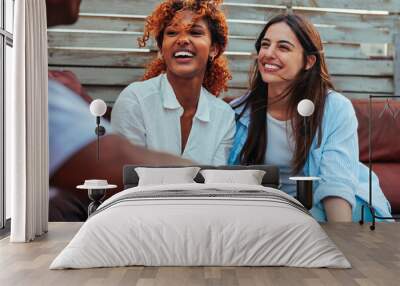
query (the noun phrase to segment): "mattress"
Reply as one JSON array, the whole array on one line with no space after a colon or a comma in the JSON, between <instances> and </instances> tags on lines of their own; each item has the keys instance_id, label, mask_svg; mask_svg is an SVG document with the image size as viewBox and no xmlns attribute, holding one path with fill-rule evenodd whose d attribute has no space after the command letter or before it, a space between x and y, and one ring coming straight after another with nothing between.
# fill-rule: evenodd
<instances>
[{"instance_id":1,"label":"mattress","mask_svg":"<svg viewBox=\"0 0 400 286\"><path fill-rule=\"evenodd\" d=\"M50 265L50 269L112 267L137 265L152 266L276 266L350 268L350 264L342 253L330 239L318 223L298 201L277 189L254 185L226 184L182 184L134 187L123 191L106 200L84 224L75 236Z\"/></svg>"}]
</instances>

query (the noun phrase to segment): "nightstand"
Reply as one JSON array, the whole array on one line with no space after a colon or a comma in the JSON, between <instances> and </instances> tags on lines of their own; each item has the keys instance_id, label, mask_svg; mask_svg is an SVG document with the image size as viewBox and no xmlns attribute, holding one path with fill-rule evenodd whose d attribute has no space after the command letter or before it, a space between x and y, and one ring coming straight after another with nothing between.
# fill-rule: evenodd
<instances>
[{"instance_id":1,"label":"nightstand","mask_svg":"<svg viewBox=\"0 0 400 286\"><path fill-rule=\"evenodd\" d=\"M88 216L89 218L91 214L95 212L102 202L108 189L112 189L117 187L117 185L108 184L107 180L85 180L85 183L76 187L78 189L87 189L88 191L88 196L92 202L89 204L88 209Z\"/></svg>"},{"instance_id":2,"label":"nightstand","mask_svg":"<svg viewBox=\"0 0 400 286\"><path fill-rule=\"evenodd\" d=\"M295 181L297 185L296 189L297 195L296 194L296 199L303 204L303 206L309 210L313 207L313 181L317 181L321 179L318 177L301 176L303 177L291 177L288 179Z\"/></svg>"}]
</instances>

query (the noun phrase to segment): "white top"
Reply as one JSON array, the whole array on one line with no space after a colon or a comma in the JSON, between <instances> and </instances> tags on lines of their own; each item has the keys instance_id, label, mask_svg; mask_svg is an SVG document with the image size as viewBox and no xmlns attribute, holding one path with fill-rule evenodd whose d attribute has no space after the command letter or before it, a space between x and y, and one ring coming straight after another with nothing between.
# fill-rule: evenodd
<instances>
[{"instance_id":1,"label":"white top","mask_svg":"<svg viewBox=\"0 0 400 286\"><path fill-rule=\"evenodd\" d=\"M184 110L177 100L172 87L168 81L165 73L145 81L132 83L122 91L114 105L111 118L111 123L114 130L120 133L133 143L151 149L178 155L201 164L224 165L226 164L233 141L235 130L234 112L229 105L211 94L202 86L197 109L193 121L191 131L183 153L181 153L181 133L180 118Z\"/></svg>"},{"instance_id":2,"label":"white top","mask_svg":"<svg viewBox=\"0 0 400 286\"><path fill-rule=\"evenodd\" d=\"M296 196L296 182L288 178L294 175L292 173L292 160L295 146L294 145L294 140L290 121L281 121L274 118L271 115L267 114L267 134L268 138L266 155L265 156L265 163L278 166L280 171L280 178L281 190L292 196ZM304 173L296 174L300 176Z\"/></svg>"}]
</instances>

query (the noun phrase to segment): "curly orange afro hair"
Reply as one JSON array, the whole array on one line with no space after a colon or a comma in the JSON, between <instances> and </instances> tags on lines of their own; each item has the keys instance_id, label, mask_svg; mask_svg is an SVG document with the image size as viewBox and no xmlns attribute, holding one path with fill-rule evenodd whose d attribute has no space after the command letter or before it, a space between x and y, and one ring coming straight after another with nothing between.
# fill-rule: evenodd
<instances>
[{"instance_id":1,"label":"curly orange afro hair","mask_svg":"<svg viewBox=\"0 0 400 286\"><path fill-rule=\"evenodd\" d=\"M189 10L197 14L196 19L203 19L207 22L211 35L212 44L216 46L218 52L214 59L208 62L203 82L203 86L210 92L215 95L219 95L223 91L227 91L227 81L232 78L229 71L226 57L222 55L226 48L228 39L228 28L225 16L219 7L223 0L167 0L156 7L151 15L146 18L144 33L142 37L138 38L139 47L145 47L148 40L152 37L156 40L158 48L161 49L163 40L164 31L178 11ZM144 80L152 78L166 71L166 66L163 59L157 58L152 61L147 67L146 71L143 77Z\"/></svg>"}]
</instances>

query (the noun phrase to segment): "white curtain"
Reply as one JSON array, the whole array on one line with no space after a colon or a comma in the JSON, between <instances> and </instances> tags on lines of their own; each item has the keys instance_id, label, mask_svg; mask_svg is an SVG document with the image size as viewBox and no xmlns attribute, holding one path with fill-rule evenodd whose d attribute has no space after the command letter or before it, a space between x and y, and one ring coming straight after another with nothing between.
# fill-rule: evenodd
<instances>
[{"instance_id":1,"label":"white curtain","mask_svg":"<svg viewBox=\"0 0 400 286\"><path fill-rule=\"evenodd\" d=\"M48 185L49 181L48 172L48 123L47 42L47 32L45 0L15 0L14 41L13 54L14 58L13 83L13 93L6 100L6 187L11 189L11 233L10 242L28 242L48 231Z\"/></svg>"}]
</instances>

